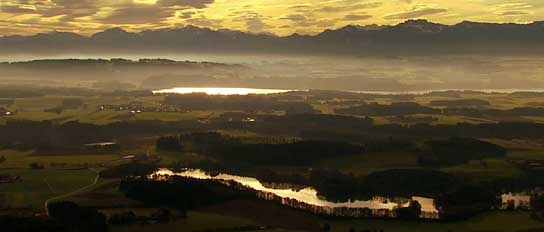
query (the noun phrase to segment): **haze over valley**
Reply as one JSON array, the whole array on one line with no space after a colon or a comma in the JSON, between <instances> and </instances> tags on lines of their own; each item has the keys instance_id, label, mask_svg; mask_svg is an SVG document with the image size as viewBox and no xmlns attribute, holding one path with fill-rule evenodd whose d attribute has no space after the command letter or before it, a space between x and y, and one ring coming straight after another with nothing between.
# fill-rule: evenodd
<instances>
[{"instance_id":1,"label":"haze over valley","mask_svg":"<svg viewBox=\"0 0 544 232\"><path fill-rule=\"evenodd\" d=\"M207 61L172 62L173 60L127 60L122 59L100 60L96 58L71 60L61 59L11 62L0 64L4 71L0 74L3 84L23 85L28 84L76 87L75 86L111 89L125 88L130 89L145 89L154 90L178 87L222 87L292 89L314 89L356 91L380 91L403 92L457 89L478 90L541 90L544 82L542 78L544 59L537 56L490 57L486 56L430 56L384 57L379 58L369 57L282 57L252 56L246 59L236 58L229 61L228 56L218 56Z\"/></svg>"}]
</instances>

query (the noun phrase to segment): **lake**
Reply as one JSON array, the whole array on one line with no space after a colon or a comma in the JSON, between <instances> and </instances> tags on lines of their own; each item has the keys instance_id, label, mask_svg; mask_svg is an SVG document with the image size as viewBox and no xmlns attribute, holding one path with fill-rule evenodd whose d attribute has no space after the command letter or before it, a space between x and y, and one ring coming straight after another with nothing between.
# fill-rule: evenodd
<instances>
[{"instance_id":1,"label":"lake","mask_svg":"<svg viewBox=\"0 0 544 232\"><path fill-rule=\"evenodd\" d=\"M319 196L317 190L311 187L297 188L281 187L282 185L273 186L266 184L253 177L246 177L222 173L213 176L200 169L188 169L178 172L174 172L168 169L160 169L154 173L149 177L160 180L162 177L173 176L178 176L206 180L231 181L258 192L261 198L272 200L276 199L283 204L293 207L312 211L318 213L339 216L352 216L356 217L362 215L368 216L389 217L395 217L394 209L402 207L407 207L411 201L418 201L422 207L422 211L421 218L438 219L439 212L434 203L434 199L416 196L409 198L389 198L377 196L368 200L359 200L344 202L331 202ZM366 208L371 211L370 215L364 213Z\"/></svg>"},{"instance_id":2,"label":"lake","mask_svg":"<svg viewBox=\"0 0 544 232\"><path fill-rule=\"evenodd\" d=\"M260 94L272 94L289 92L295 90L275 89L269 89L247 88L215 88L195 87L197 88L191 87L181 87L179 88L163 89L161 90L153 91L154 94L161 93L175 93L179 94L198 93L205 93L209 95L239 95Z\"/></svg>"},{"instance_id":3,"label":"lake","mask_svg":"<svg viewBox=\"0 0 544 232\"><path fill-rule=\"evenodd\" d=\"M174 88L156 90L152 92L156 94L167 93L187 94L192 93L205 93L209 95L238 95L261 94L261 95L283 93L294 91L307 91L309 90L289 89L272 89L250 88L240 88L206 87L176 87ZM504 93L508 94L518 92L532 92L537 93L544 92L544 89L438 89L434 90L410 91L350 91L346 90L345 92L380 95L402 95L406 94L411 95L420 95L429 94L435 92L460 91L475 91L485 93Z\"/></svg>"}]
</instances>

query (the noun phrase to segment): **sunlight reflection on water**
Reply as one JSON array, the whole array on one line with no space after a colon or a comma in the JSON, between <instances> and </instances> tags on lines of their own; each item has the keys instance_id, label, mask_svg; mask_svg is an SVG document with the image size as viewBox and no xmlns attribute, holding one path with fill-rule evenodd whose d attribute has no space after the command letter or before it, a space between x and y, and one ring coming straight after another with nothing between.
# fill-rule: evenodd
<instances>
[{"instance_id":1,"label":"sunlight reflection on water","mask_svg":"<svg viewBox=\"0 0 544 232\"><path fill-rule=\"evenodd\" d=\"M182 87L180 88L163 89L152 92L156 94L159 93L176 93L180 94L197 93L205 93L209 95L238 95L259 94L268 94L283 93L295 90L273 89L267 89L245 88L209 88L199 87L195 88L189 87Z\"/></svg>"},{"instance_id":2,"label":"sunlight reflection on water","mask_svg":"<svg viewBox=\"0 0 544 232\"><path fill-rule=\"evenodd\" d=\"M204 171L197 169L190 169L180 172L174 172L168 169L160 169L150 176L179 176L200 179L209 179L234 181L258 191L270 193L280 197L294 199L312 205L324 207L337 208L341 207L352 208L386 209L391 210L400 207L406 207L409 205L409 201L403 202L398 202L382 197L376 197L372 199L362 201L360 200L344 202L334 202L328 201L318 196L318 192L313 188L309 187L298 190L288 188L284 189L277 189L264 186L262 182L255 178L249 177L238 176L227 174L220 174L216 176L212 176ZM417 201L421 204L423 212L432 213L439 213L434 203L434 199L414 196L412 199Z\"/></svg>"}]
</instances>

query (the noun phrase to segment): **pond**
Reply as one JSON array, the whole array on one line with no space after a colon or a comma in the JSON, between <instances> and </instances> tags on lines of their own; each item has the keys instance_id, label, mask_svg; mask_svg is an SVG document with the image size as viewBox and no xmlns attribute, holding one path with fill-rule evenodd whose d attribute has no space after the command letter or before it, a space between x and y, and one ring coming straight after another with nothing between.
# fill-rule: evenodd
<instances>
[{"instance_id":1,"label":"pond","mask_svg":"<svg viewBox=\"0 0 544 232\"><path fill-rule=\"evenodd\" d=\"M439 212L434 203L434 199L416 196L409 198L389 198L377 196L367 200L358 200L343 202L335 202L329 201L319 196L317 190L311 187L296 188L283 185L273 185L264 183L255 178L233 175L222 173L213 176L203 170L197 169L188 169L178 172L174 172L168 169L160 169L150 176L154 179L160 179L166 176L178 176L206 180L231 181L237 183L246 188L254 190L258 192L259 197L271 200L277 200L286 205L293 207L312 211L318 213L339 216L344 216L357 217L361 216L395 217L395 209L408 206L411 201L418 201L422 208L421 218L438 219Z\"/></svg>"}]
</instances>

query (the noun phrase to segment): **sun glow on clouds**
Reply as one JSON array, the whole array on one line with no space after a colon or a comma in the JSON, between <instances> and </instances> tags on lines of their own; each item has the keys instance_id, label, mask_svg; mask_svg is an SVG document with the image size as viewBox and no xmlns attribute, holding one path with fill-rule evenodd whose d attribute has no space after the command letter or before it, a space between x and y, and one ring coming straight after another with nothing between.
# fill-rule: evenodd
<instances>
[{"instance_id":1,"label":"sun glow on clouds","mask_svg":"<svg viewBox=\"0 0 544 232\"><path fill-rule=\"evenodd\" d=\"M315 34L327 29L334 29L350 24L366 25L373 24L395 24L413 18L424 18L438 23L453 24L465 20L491 22L527 22L541 20L540 16L544 14L544 2L540 0L523 0L517 1L495 0L362 0L200 0L80 0L76 1L56 0L0 0L0 35L21 34L31 34L56 30L91 34L107 28L120 26L127 30L137 31L147 29L170 27L180 27L188 25L218 29L224 28L259 33L272 33L280 35L289 35L293 33L306 34Z\"/></svg>"}]
</instances>

